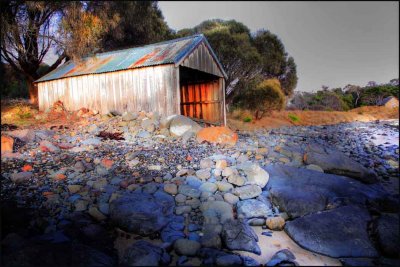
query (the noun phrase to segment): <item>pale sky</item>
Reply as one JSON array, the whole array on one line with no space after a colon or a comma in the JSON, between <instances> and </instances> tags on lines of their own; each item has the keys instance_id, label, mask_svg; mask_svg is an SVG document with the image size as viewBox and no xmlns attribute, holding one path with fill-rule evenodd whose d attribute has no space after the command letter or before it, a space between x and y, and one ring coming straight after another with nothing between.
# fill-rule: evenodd
<instances>
[{"instance_id":1,"label":"pale sky","mask_svg":"<svg viewBox=\"0 0 400 267\"><path fill-rule=\"evenodd\" d=\"M257 1L235 2L174 2L160 1L158 4L169 26L175 30L194 27L205 20L216 18L227 20L234 19L246 25L253 32L263 28L269 30L281 39L288 53L295 58L299 80L296 90L305 91L314 91L325 85L332 87L342 87L349 83L359 85L365 85L370 81L381 83L387 82L391 79L398 78L399 68L399 2L261 2Z\"/></svg>"}]
</instances>

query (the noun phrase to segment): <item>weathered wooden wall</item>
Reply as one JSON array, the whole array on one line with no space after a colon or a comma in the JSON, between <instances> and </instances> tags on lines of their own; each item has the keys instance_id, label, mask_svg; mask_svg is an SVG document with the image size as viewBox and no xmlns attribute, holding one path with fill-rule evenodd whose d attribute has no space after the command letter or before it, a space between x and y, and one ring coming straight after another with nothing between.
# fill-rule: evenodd
<instances>
[{"instance_id":1,"label":"weathered wooden wall","mask_svg":"<svg viewBox=\"0 0 400 267\"><path fill-rule=\"evenodd\" d=\"M213 74L219 77L223 77L223 75L206 46L203 41L192 53L191 53L186 57L180 65L194 69L195 69L208 73Z\"/></svg>"},{"instance_id":2,"label":"weathered wooden wall","mask_svg":"<svg viewBox=\"0 0 400 267\"><path fill-rule=\"evenodd\" d=\"M177 68L172 64L141 68L98 74L91 74L49 81L38 83L39 101L39 109L43 111L52 106L54 102L61 100L67 109L71 111L77 110L83 107L99 111L102 115L114 110L119 112L130 111L155 111L166 116L179 113L179 97L177 87L179 80L177 76Z\"/></svg>"}]
</instances>

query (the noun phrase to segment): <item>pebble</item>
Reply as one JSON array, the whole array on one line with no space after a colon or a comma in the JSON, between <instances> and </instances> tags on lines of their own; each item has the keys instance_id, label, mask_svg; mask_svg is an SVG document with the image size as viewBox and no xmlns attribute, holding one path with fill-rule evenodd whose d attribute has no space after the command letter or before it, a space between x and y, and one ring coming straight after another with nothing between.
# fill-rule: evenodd
<instances>
[{"instance_id":1,"label":"pebble","mask_svg":"<svg viewBox=\"0 0 400 267\"><path fill-rule=\"evenodd\" d=\"M237 174L235 174L228 177L228 182L234 185L241 186L243 186L245 183L245 178L244 178L241 176Z\"/></svg>"},{"instance_id":2,"label":"pebble","mask_svg":"<svg viewBox=\"0 0 400 267\"><path fill-rule=\"evenodd\" d=\"M204 191L212 193L216 192L218 188L216 184L215 183L207 182L205 183L203 183L199 188L200 191L204 192Z\"/></svg>"},{"instance_id":3,"label":"pebble","mask_svg":"<svg viewBox=\"0 0 400 267\"><path fill-rule=\"evenodd\" d=\"M74 194L80 191L82 187L81 185L68 185L68 189L70 193L70 194Z\"/></svg>"},{"instance_id":4,"label":"pebble","mask_svg":"<svg viewBox=\"0 0 400 267\"><path fill-rule=\"evenodd\" d=\"M85 211L87 209L88 203L87 201L83 200L76 200L74 206L75 204L75 211Z\"/></svg>"},{"instance_id":5,"label":"pebble","mask_svg":"<svg viewBox=\"0 0 400 267\"><path fill-rule=\"evenodd\" d=\"M239 197L236 196L231 193L226 193L223 195L224 201L225 201L230 204L234 205L239 201Z\"/></svg>"},{"instance_id":6,"label":"pebble","mask_svg":"<svg viewBox=\"0 0 400 267\"><path fill-rule=\"evenodd\" d=\"M217 185L219 191L224 192L231 191L233 188L232 184L231 184L227 182L216 182L216 186Z\"/></svg>"},{"instance_id":7,"label":"pebble","mask_svg":"<svg viewBox=\"0 0 400 267\"><path fill-rule=\"evenodd\" d=\"M88 211L89 214L94 218L99 221L102 221L106 219L107 217L103 214L95 207L90 207Z\"/></svg>"},{"instance_id":8,"label":"pebble","mask_svg":"<svg viewBox=\"0 0 400 267\"><path fill-rule=\"evenodd\" d=\"M191 212L192 208L191 206L186 205L184 206L177 206L175 209L175 211L176 215L180 215L185 214Z\"/></svg>"},{"instance_id":9,"label":"pebble","mask_svg":"<svg viewBox=\"0 0 400 267\"><path fill-rule=\"evenodd\" d=\"M174 195L176 195L178 193L178 189L176 184L165 184L164 187L164 191L169 194Z\"/></svg>"},{"instance_id":10,"label":"pebble","mask_svg":"<svg viewBox=\"0 0 400 267\"><path fill-rule=\"evenodd\" d=\"M175 201L178 203L184 203L186 200L186 196L182 194L177 194L175 197Z\"/></svg>"},{"instance_id":11,"label":"pebble","mask_svg":"<svg viewBox=\"0 0 400 267\"><path fill-rule=\"evenodd\" d=\"M272 230L279 231L283 230L285 224L285 220L281 217L279 216L277 217L271 217L267 218L266 223L267 227Z\"/></svg>"},{"instance_id":12,"label":"pebble","mask_svg":"<svg viewBox=\"0 0 400 267\"><path fill-rule=\"evenodd\" d=\"M219 169L225 169L228 165L226 160L217 160L216 163L215 167Z\"/></svg>"},{"instance_id":13,"label":"pebble","mask_svg":"<svg viewBox=\"0 0 400 267\"><path fill-rule=\"evenodd\" d=\"M211 177L211 174L209 170L207 169L203 169L196 171L196 175L199 179L204 180L205 180Z\"/></svg>"}]
</instances>

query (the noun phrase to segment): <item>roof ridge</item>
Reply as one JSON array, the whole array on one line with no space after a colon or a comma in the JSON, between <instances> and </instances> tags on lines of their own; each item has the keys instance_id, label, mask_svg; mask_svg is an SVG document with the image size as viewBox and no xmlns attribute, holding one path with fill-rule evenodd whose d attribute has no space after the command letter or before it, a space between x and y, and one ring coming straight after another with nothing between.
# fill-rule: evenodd
<instances>
[{"instance_id":1,"label":"roof ridge","mask_svg":"<svg viewBox=\"0 0 400 267\"><path fill-rule=\"evenodd\" d=\"M156 43L149 44L145 45L127 48L116 50L109 51L105 52L97 53L91 56L86 56L81 59L86 59L94 56L105 55L117 53L120 53L126 50L129 50L137 48L142 48L149 47L166 44L177 42L184 40L190 39L198 37L204 37L204 35L202 34L197 34L189 36L174 39L163 41Z\"/></svg>"}]
</instances>

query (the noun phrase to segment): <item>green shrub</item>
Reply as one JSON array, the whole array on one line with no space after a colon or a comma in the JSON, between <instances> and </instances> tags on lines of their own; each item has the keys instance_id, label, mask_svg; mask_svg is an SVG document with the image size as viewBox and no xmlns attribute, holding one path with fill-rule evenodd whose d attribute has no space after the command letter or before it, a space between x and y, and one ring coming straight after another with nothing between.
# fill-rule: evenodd
<instances>
[{"instance_id":1,"label":"green shrub","mask_svg":"<svg viewBox=\"0 0 400 267\"><path fill-rule=\"evenodd\" d=\"M244 84L239 85L242 89L239 95L235 99L236 105L248 110L255 112L253 117L257 120L262 118L266 112L274 110L280 110L284 108L286 103L284 94L281 88L280 82L276 79L272 79L262 80L260 78L256 78L251 81Z\"/></svg>"},{"instance_id":2,"label":"green shrub","mask_svg":"<svg viewBox=\"0 0 400 267\"><path fill-rule=\"evenodd\" d=\"M32 117L33 116L31 112L31 108L28 106L22 104L18 104L16 108L17 109L16 114L20 119L28 119Z\"/></svg>"},{"instance_id":3,"label":"green shrub","mask_svg":"<svg viewBox=\"0 0 400 267\"><path fill-rule=\"evenodd\" d=\"M245 122L251 122L252 120L253 119L249 116L247 116L242 120Z\"/></svg>"},{"instance_id":4,"label":"green shrub","mask_svg":"<svg viewBox=\"0 0 400 267\"><path fill-rule=\"evenodd\" d=\"M289 119L293 122L299 122L300 120L300 119L297 115L293 114L288 114Z\"/></svg>"}]
</instances>

